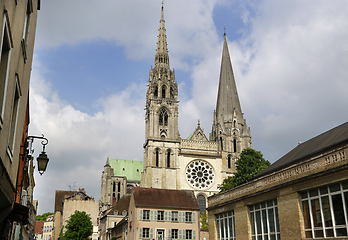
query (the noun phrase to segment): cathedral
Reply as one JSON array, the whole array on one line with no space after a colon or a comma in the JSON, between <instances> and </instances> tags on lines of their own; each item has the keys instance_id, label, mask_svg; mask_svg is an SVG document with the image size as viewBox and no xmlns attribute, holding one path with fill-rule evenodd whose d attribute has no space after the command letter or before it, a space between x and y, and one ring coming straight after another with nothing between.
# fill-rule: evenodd
<instances>
[{"instance_id":1,"label":"cathedral","mask_svg":"<svg viewBox=\"0 0 348 240\"><path fill-rule=\"evenodd\" d=\"M140 187L187 190L193 190L201 206L205 204L207 197L219 192L217 187L226 178L233 175L235 171L235 162L242 150L251 146L251 134L242 113L231 63L226 36L224 36L219 85L216 108L212 125L212 130L208 138L200 127L200 122L188 139L182 139L179 134L178 123L178 85L175 79L175 72L171 70L167 45L164 15L162 7L158 39L154 67L150 69L148 86L146 98L144 158Z\"/></svg>"},{"instance_id":2,"label":"cathedral","mask_svg":"<svg viewBox=\"0 0 348 240\"><path fill-rule=\"evenodd\" d=\"M188 139L182 139L179 134L178 123L178 85L175 79L175 72L170 69L164 15L162 7L159 32L154 67L150 69L148 86L146 97L144 162L125 160L107 159L102 176L101 191L101 201L100 212L104 211L116 203L126 192L130 193L132 186L139 186L149 188L174 189L181 190L193 190L198 200L201 210L205 209L207 197L219 192L218 186L226 178L233 175L235 171L235 162L242 150L251 146L251 139L250 128L248 128L241 109L225 33L224 37L219 84L216 108L212 125L212 130L208 138L202 130L198 120L198 125Z\"/></svg>"}]
</instances>

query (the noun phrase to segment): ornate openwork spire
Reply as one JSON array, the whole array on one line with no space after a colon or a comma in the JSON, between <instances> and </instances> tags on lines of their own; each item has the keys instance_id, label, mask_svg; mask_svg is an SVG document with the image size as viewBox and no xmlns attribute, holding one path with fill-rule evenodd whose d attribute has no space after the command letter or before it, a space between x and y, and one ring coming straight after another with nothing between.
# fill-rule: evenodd
<instances>
[{"instance_id":1,"label":"ornate openwork spire","mask_svg":"<svg viewBox=\"0 0 348 240\"><path fill-rule=\"evenodd\" d=\"M164 11L163 2L162 4L161 15L159 31L157 46L155 60L155 66L159 65L167 65L169 68L169 58L167 46L166 35L165 23L164 16Z\"/></svg>"}]
</instances>

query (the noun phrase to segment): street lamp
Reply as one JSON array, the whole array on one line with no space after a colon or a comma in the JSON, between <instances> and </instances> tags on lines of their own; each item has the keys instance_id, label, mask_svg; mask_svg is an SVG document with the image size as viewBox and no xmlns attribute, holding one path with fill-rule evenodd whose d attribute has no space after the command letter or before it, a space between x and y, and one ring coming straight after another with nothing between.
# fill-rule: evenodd
<instances>
[{"instance_id":1,"label":"street lamp","mask_svg":"<svg viewBox=\"0 0 348 240\"><path fill-rule=\"evenodd\" d=\"M44 137L43 133L42 136L29 136L25 139L32 144L35 138L36 139L42 139L41 143L43 147L43 149L39 156L37 158L38 172L39 172L41 176L46 170L49 160L45 151L45 147L48 143L48 139ZM31 145L29 149L30 155L35 151L31 150Z\"/></svg>"}]
</instances>

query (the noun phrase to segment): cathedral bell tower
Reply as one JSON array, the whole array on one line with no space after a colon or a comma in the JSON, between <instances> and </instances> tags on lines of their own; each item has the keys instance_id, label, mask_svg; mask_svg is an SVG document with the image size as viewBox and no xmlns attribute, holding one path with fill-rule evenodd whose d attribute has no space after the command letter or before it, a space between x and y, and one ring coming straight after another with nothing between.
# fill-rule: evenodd
<instances>
[{"instance_id":1,"label":"cathedral bell tower","mask_svg":"<svg viewBox=\"0 0 348 240\"><path fill-rule=\"evenodd\" d=\"M175 80L175 72L170 69L167 45L165 23L163 9L162 5L158 39L154 67L150 69L148 89L146 95L145 133L144 156L144 171L142 175L141 185L147 187L168 188L172 188L158 178L154 180L156 182L147 182L154 178L150 172L159 176L163 174L165 169L169 170L176 167L176 162L178 149L178 145L180 141L180 137L178 129L178 103L177 99L178 93L178 86Z\"/></svg>"},{"instance_id":2,"label":"cathedral bell tower","mask_svg":"<svg viewBox=\"0 0 348 240\"><path fill-rule=\"evenodd\" d=\"M228 172L235 172L235 167L234 163L238 158L243 149L251 147L251 137L250 128L248 128L241 109L231 61L228 48L226 35L224 32L224 40L221 64L220 77L216 109L214 112L214 119L212 127L212 132L210 135L210 141L218 142L218 150L221 154L223 171Z\"/></svg>"}]
</instances>

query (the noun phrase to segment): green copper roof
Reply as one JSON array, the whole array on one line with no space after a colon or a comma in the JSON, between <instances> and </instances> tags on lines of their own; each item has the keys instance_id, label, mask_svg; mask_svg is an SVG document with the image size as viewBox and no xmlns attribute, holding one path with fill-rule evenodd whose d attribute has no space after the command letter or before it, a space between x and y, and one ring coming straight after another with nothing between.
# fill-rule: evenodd
<instances>
[{"instance_id":1,"label":"green copper roof","mask_svg":"<svg viewBox=\"0 0 348 240\"><path fill-rule=\"evenodd\" d=\"M187 139L190 140L192 136L194 133L193 131L191 134Z\"/></svg>"},{"instance_id":2,"label":"green copper roof","mask_svg":"<svg viewBox=\"0 0 348 240\"><path fill-rule=\"evenodd\" d=\"M123 176L127 177L127 180L134 181L140 181L141 179L141 173L143 170L143 161L128 160L116 159L109 159L109 163L110 165L114 170L114 176Z\"/></svg>"}]
</instances>

